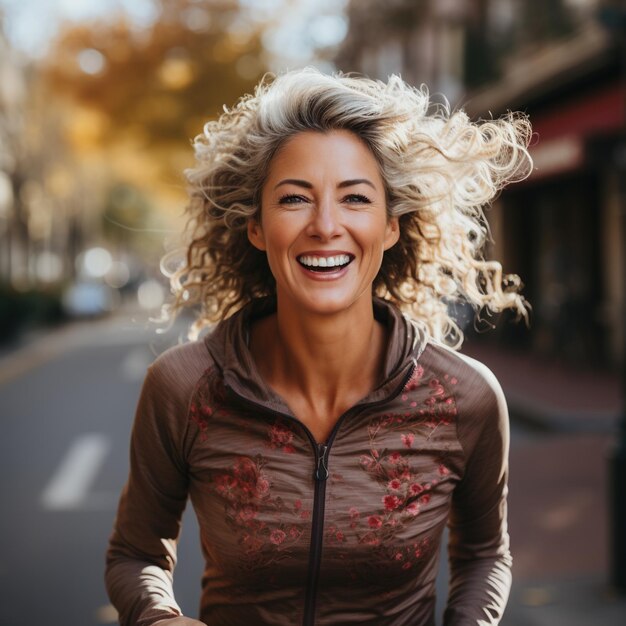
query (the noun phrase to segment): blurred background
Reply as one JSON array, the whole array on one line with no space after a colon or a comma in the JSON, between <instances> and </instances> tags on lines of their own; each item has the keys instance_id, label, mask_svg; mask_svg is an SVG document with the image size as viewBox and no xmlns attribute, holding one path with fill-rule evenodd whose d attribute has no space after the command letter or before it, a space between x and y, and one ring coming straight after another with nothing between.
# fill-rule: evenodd
<instances>
[{"instance_id":1,"label":"blurred background","mask_svg":"<svg viewBox=\"0 0 626 626\"><path fill-rule=\"evenodd\" d=\"M503 315L474 321L459 309L467 337L463 350L487 363L502 382L512 415L510 526L515 564L512 594L504 626L626 624L625 515L612 493L625 494L623 396L626 239L626 5L620 0L172 0L0 0L0 420L0 483L4 505L0 525L0 625L83 626L116 622L102 583L104 551L127 470L128 436L143 374L155 356L185 335L186 318L159 334L149 322L169 293L158 267L161 255L173 247L184 222L186 197L183 170L193 164L190 142L206 122L251 89L265 72L314 65L325 71L356 71L384 80L392 72L482 119L518 109L529 113L535 133L531 150L536 167L529 179L504 191L488 212L493 237L492 252L508 272L520 274L533 310L529 327ZM176 582L177 596L187 615L197 615L201 569L194 516L186 512ZM440 577L440 606L445 601L445 567Z\"/></svg>"}]
</instances>

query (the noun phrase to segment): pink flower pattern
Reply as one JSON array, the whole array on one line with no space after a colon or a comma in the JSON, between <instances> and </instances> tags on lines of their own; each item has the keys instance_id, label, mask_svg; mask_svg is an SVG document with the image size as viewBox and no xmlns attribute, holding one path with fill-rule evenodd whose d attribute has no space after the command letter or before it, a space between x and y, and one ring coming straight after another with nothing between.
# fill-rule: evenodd
<instances>
[{"instance_id":1,"label":"pink flower pattern","mask_svg":"<svg viewBox=\"0 0 626 626\"><path fill-rule=\"evenodd\" d=\"M272 449L279 449L286 453L291 454L295 452L295 448L293 445L294 434L292 430L280 420L277 420L269 429L269 439L268 446Z\"/></svg>"},{"instance_id":2,"label":"pink flower pattern","mask_svg":"<svg viewBox=\"0 0 626 626\"><path fill-rule=\"evenodd\" d=\"M403 404L392 412L372 417L367 424L369 451L358 458L359 465L381 489L379 507L363 513L355 506L348 507L346 524L329 524L324 530L324 542L333 546L362 545L374 550L372 563L383 559L403 571L410 570L431 551L431 541L427 536L398 545L397 537L403 528L430 506L431 495L439 483L450 479L451 472L444 455L437 459L431 472L425 473L414 467L415 460L423 446L437 430L453 424L457 414L452 388L459 382L449 375L427 377L422 366L417 365L398 399ZM311 512L298 498L291 503L278 496L272 496L272 478L265 469L266 459L261 453L253 457L239 456L232 465L214 474L211 488L223 501L225 518L236 532L239 544L248 558L250 567L267 567L288 553L310 529ZM208 439L210 422L216 415L225 416L229 415L222 378L213 370L207 370L193 397L190 409L190 419L198 426L200 441ZM286 454L296 454L295 435L288 422L279 418L268 424L265 447ZM341 556L348 563L351 555L348 550ZM352 574L357 579L360 574L356 566Z\"/></svg>"},{"instance_id":3,"label":"pink flower pattern","mask_svg":"<svg viewBox=\"0 0 626 626\"><path fill-rule=\"evenodd\" d=\"M350 532L347 536L348 542L353 538L360 544L370 546L377 551L376 559L384 559L395 564L403 571L409 570L430 551L431 539L421 538L399 546L396 538L405 526L429 507L432 493L440 482L452 475L444 457L439 458L427 473L414 468L415 459L422 448L433 436L437 430L452 425L457 415L456 405L452 391L458 380L445 374L442 378L426 376L423 368L418 364L399 398L406 409L372 417L368 424L370 446L367 454L362 454L358 460L360 467L382 488L380 512L362 515L357 507L352 506L348 511ZM397 443L395 449L387 449L393 432ZM355 566L352 576L357 579L361 574ZM345 553L342 558L349 559L349 554Z\"/></svg>"},{"instance_id":4,"label":"pink flower pattern","mask_svg":"<svg viewBox=\"0 0 626 626\"><path fill-rule=\"evenodd\" d=\"M228 411L225 408L225 390L222 377L214 367L206 370L201 378L198 386L195 391L190 407L189 414L190 419L198 426L200 433L200 440L205 441L208 436L208 432L209 422L219 413L221 415L228 415Z\"/></svg>"},{"instance_id":5,"label":"pink flower pattern","mask_svg":"<svg viewBox=\"0 0 626 626\"><path fill-rule=\"evenodd\" d=\"M240 456L231 467L215 475L211 487L223 500L226 519L239 536L239 543L255 567L266 567L281 556L275 549L279 549L283 554L287 554L288 549L299 541L310 518L310 511L304 508L302 501L297 498L291 507L280 497L271 497L271 480L264 469L264 458L259 455L254 458ZM265 512L273 511L272 522L267 522L267 515L261 520L259 514L261 506ZM274 546L273 557L268 559L262 552L269 545Z\"/></svg>"}]
</instances>

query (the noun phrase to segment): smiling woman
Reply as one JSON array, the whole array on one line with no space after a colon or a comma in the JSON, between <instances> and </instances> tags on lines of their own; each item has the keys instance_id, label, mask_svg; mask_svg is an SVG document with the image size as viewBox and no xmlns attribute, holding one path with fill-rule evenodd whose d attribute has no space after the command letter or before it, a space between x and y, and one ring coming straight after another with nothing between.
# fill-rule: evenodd
<instances>
[{"instance_id":1,"label":"smiling woman","mask_svg":"<svg viewBox=\"0 0 626 626\"><path fill-rule=\"evenodd\" d=\"M326 133L304 132L296 134L283 144L273 157L262 192L261 201L261 215L248 221L248 237L253 245L266 253L270 270L276 282L276 296L285 311L337 313L343 311L350 316L354 307L365 306L371 317L372 286L381 264L384 252L398 241L398 218L387 216L384 185L376 160L367 145L349 131L330 131Z\"/></svg>"},{"instance_id":2,"label":"smiling woman","mask_svg":"<svg viewBox=\"0 0 626 626\"><path fill-rule=\"evenodd\" d=\"M386 84L365 79L324 76L312 68L266 80L217 120L206 124L204 133L195 139L197 167L187 172L191 188L189 235L186 263L180 265L178 251L164 259L164 269L171 277L175 299L166 312L174 314L181 308L197 305L201 310L191 332L191 337L256 297L275 294L275 282L265 254L250 246L247 235L248 218L257 216L270 161L288 139L301 132L341 130L354 134L369 150L383 179L386 211L400 222L400 244L388 251L373 284L375 294L389 299L425 326L430 336L459 348L463 336L448 312L449 303L458 299L496 312L509 307L526 316L525 302L518 294L520 282L516 275L503 275L500 264L481 257L488 230L483 209L505 184L528 176L532 166L526 147L531 135L530 124L521 113L477 124L470 122L464 112L431 105L426 89L414 89L393 75ZM315 154L321 163L330 155L321 151Z\"/></svg>"},{"instance_id":3,"label":"smiling woman","mask_svg":"<svg viewBox=\"0 0 626 626\"><path fill-rule=\"evenodd\" d=\"M170 316L186 305L200 308L192 335L219 321L205 337L167 351L149 369L137 410L131 443L131 468L107 554L107 589L124 625L190 626L195 625L434 625L436 571L444 527L450 527L450 585L445 625L499 624L508 595L511 563L506 517L508 422L503 393L489 369L443 345L460 346L462 334L448 312L448 303L461 298L477 308L526 310L516 275L503 277L500 265L481 256L487 229L482 209L505 183L528 174L531 164L526 148L531 128L520 114L475 125L461 111L431 110L426 90L415 90L393 75L387 83L338 75L329 77L309 68L266 80L195 139L197 167L187 173L192 188L186 261L170 274L175 299L165 311ZM171 589L181 515L189 497L198 516L206 565L199 621L182 616Z\"/></svg>"}]
</instances>

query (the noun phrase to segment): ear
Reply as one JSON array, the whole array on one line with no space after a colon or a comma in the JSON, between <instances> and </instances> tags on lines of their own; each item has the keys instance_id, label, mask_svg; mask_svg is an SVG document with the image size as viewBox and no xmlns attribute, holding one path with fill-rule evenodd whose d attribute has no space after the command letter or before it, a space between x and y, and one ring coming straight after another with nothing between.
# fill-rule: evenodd
<instances>
[{"instance_id":1,"label":"ear","mask_svg":"<svg viewBox=\"0 0 626 626\"><path fill-rule=\"evenodd\" d=\"M386 228L386 232L384 244L384 250L387 250L394 246L398 242L400 235L399 222L398 217L390 217L387 222Z\"/></svg>"},{"instance_id":2,"label":"ear","mask_svg":"<svg viewBox=\"0 0 626 626\"><path fill-rule=\"evenodd\" d=\"M263 233L261 225L255 218L250 218L247 223L247 230L248 238L251 244L256 248L262 251L266 251L266 247Z\"/></svg>"}]
</instances>

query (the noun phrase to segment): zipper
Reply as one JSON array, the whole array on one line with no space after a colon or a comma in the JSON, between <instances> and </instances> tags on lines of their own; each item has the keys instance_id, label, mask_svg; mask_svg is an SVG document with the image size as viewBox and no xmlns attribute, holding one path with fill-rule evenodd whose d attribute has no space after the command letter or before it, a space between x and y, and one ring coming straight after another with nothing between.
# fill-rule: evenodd
<instances>
[{"instance_id":1,"label":"zipper","mask_svg":"<svg viewBox=\"0 0 626 626\"><path fill-rule=\"evenodd\" d=\"M318 443L308 427L294 416L287 413L274 410L241 396L231 387L225 383L225 387L245 403L256 408L260 408L297 423L302 429L310 440L315 454L314 491L310 551L307 583L305 595L303 626L314 626L317 589L322 552L324 523L326 483L329 476L328 461L331 446L342 423L352 413L357 413L366 408L370 408L387 403L397 397L413 375L417 360L413 360L412 365L396 389L382 400L352 407L342 414L337 421L330 434L326 443Z\"/></svg>"},{"instance_id":2,"label":"zipper","mask_svg":"<svg viewBox=\"0 0 626 626\"><path fill-rule=\"evenodd\" d=\"M315 614L315 604L322 552L325 506L326 481L329 475L328 468L328 460L329 444L316 444L316 460L315 483L309 562L307 583L305 596L303 626L313 626Z\"/></svg>"},{"instance_id":3,"label":"zipper","mask_svg":"<svg viewBox=\"0 0 626 626\"><path fill-rule=\"evenodd\" d=\"M328 453L328 446L325 444L317 444L317 458L315 478L319 481L324 481L328 478L329 474L327 465L328 463L327 455Z\"/></svg>"}]
</instances>

